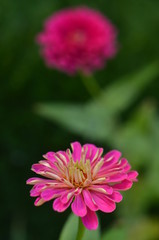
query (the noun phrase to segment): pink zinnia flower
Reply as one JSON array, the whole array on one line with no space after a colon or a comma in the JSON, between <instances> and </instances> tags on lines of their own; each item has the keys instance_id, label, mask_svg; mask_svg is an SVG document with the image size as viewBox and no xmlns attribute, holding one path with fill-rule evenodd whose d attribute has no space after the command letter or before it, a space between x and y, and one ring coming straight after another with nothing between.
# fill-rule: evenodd
<instances>
[{"instance_id":1,"label":"pink zinnia flower","mask_svg":"<svg viewBox=\"0 0 159 240\"><path fill-rule=\"evenodd\" d=\"M102 68L107 59L112 58L115 54L117 50L117 46L116 41L117 32L115 28L107 18L100 13L94 10L90 9L86 7L79 7L74 9L73 8L60 11L54 14L49 18L46 21L44 25L44 29L37 37L37 42L41 45L42 49L42 54L48 66L58 69L71 74L80 71L84 73L89 73L94 71L94 70Z\"/></svg>"},{"instance_id":2,"label":"pink zinnia flower","mask_svg":"<svg viewBox=\"0 0 159 240\"><path fill-rule=\"evenodd\" d=\"M111 151L102 157L103 149L99 148L92 144L86 144L82 146L78 141L71 144L72 154L69 148L65 151L49 152L43 156L47 160L42 160L37 164L32 164L32 170L36 173L41 175L46 178L31 178L27 180L27 184L34 185L29 194L33 197L37 197L35 201L35 206L39 206L48 201L55 199L53 202L53 208L55 211L62 212L66 210L71 205L73 213L81 218L84 225L88 230L96 229L98 226L98 219L95 212L99 210L108 213L112 212L116 209L116 204L122 200L122 194L118 191L124 191L130 189L138 174L136 171L130 171L131 166L125 158L120 159L121 153L116 150Z\"/></svg>"}]
</instances>

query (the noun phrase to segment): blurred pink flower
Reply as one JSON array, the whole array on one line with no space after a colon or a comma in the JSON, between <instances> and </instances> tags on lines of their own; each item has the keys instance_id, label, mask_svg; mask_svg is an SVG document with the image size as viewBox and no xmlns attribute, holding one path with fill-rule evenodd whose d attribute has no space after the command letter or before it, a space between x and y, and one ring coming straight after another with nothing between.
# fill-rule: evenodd
<instances>
[{"instance_id":1,"label":"blurred pink flower","mask_svg":"<svg viewBox=\"0 0 159 240\"><path fill-rule=\"evenodd\" d=\"M42 49L42 54L48 66L59 69L60 70L72 74L78 71L85 73L90 73L94 71L103 67L107 59L111 58L115 55L117 50L117 46L116 42L117 32L115 28L106 17L101 14L101 13L86 7L80 7L73 9L68 9L57 12L47 19L44 25L44 29L37 37L37 41L40 45Z\"/></svg>"},{"instance_id":2,"label":"blurred pink flower","mask_svg":"<svg viewBox=\"0 0 159 240\"><path fill-rule=\"evenodd\" d=\"M55 199L53 203L53 208L55 211L62 212L68 208L70 204L74 214L80 217L85 227L90 230L98 228L98 219L95 211L100 210L107 213L113 212L116 207L116 203L122 201L122 194L118 191L124 191L129 189L132 187L133 181L137 181L138 172L134 171L130 171L131 166L125 158L120 159L121 153L116 150L111 151L102 157L103 149L99 148L92 144L86 144L82 146L78 141L71 144L72 154L69 148L65 151L49 152L43 156L47 160L42 160L37 164L32 164L32 171L45 177L46 178L31 178L27 180L27 184L34 185L30 192L31 197L37 197L35 201L35 206L39 206L48 201Z\"/></svg>"}]
</instances>

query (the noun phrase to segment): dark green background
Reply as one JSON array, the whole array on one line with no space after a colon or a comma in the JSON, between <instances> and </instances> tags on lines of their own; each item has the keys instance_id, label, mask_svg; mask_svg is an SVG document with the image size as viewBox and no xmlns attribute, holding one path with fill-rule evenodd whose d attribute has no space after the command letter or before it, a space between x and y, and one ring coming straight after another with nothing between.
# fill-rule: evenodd
<instances>
[{"instance_id":1,"label":"dark green background","mask_svg":"<svg viewBox=\"0 0 159 240\"><path fill-rule=\"evenodd\" d=\"M1 143L0 162L0 187L1 191L0 206L0 214L1 218L0 229L0 239L7 240L29 240L58 239L59 233L66 219L70 210L61 214L52 211L51 203L48 203L39 208L33 207L33 200L29 196L30 187L25 185L26 179L35 175L29 170L32 164L40 160L42 155L50 150L66 149L72 141L78 140L84 143L89 140L71 133L57 125L37 115L34 111L35 104L39 102L56 102L84 103L91 98L82 84L78 76L70 77L60 72L46 68L43 61L39 55L39 50L35 43L35 36L42 28L43 20L54 12L62 8L70 6L86 5L97 9L109 17L119 30L119 36L120 48L117 57L113 60L109 61L106 68L94 74L102 87L109 85L120 77L157 60L159 55L159 1L155 0L98 0L84 1L49 0L19 1L0 0L0 13L1 17L0 28L0 97L1 101L0 112L1 121L0 128L0 139ZM157 78L139 97L123 116L123 120L135 107L142 102L144 98L148 98L155 102L158 107L159 99L159 82ZM100 213L102 229L110 226L115 221L116 213L109 215ZM159 209L156 198L155 203L149 205L146 211L147 215L158 217ZM104 148L109 149L108 145L106 144ZM101 145L99 141L94 143Z\"/></svg>"}]
</instances>

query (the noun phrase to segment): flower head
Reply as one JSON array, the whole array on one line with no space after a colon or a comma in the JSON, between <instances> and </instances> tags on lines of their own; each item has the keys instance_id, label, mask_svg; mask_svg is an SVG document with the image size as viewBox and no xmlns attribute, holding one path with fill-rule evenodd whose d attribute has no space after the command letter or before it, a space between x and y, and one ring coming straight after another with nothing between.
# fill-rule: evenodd
<instances>
[{"instance_id":1,"label":"flower head","mask_svg":"<svg viewBox=\"0 0 159 240\"><path fill-rule=\"evenodd\" d=\"M53 204L53 208L55 211L62 212L66 210L71 205L73 213L81 218L84 226L90 230L98 228L98 219L95 212L99 210L108 213L112 212L116 209L116 204L122 200L122 194L118 191L124 191L129 189L132 187L133 181L137 181L136 176L137 178L138 172L130 170L131 166L125 158L120 159L121 153L116 150L111 151L102 157L103 149L99 148L92 144L86 144L82 146L78 141L71 144L72 152L68 149L66 151L49 152L43 156L46 160L42 160L37 164L32 164L32 170L36 173L41 175L46 178L31 178L27 180L27 184L34 185L30 192L31 197L36 197L35 206L39 206L46 202L54 199Z\"/></svg>"},{"instance_id":2,"label":"flower head","mask_svg":"<svg viewBox=\"0 0 159 240\"><path fill-rule=\"evenodd\" d=\"M106 60L113 57L117 50L116 38L117 32L114 26L110 22L107 18L100 13L94 10L84 7L80 7L76 8L72 8L60 11L52 15L51 17L47 19L44 25L44 29L37 37L37 41L40 45L42 49L42 54L48 66L58 69L71 74L80 71L84 73L89 73L95 70L103 67Z\"/></svg>"}]
</instances>

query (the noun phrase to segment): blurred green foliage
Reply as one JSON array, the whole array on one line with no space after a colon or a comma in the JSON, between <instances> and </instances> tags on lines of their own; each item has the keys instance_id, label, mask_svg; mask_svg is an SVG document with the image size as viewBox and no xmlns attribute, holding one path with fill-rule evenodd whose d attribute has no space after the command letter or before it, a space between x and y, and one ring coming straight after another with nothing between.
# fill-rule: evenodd
<instances>
[{"instance_id":1,"label":"blurred green foliage","mask_svg":"<svg viewBox=\"0 0 159 240\"><path fill-rule=\"evenodd\" d=\"M138 73L123 78L118 80L111 86L110 86L101 92L101 96L94 100L82 106L78 106L77 104L72 105L67 103L61 104L52 104L50 105L46 104L42 104L35 107L35 111L40 114L52 120L56 121L65 127L84 136L93 140L97 140L105 142L106 138L111 144L111 137L118 130L115 122L121 112L128 108L132 102L137 98L143 88L157 76L159 75L159 63L156 63L147 67L143 70Z\"/></svg>"},{"instance_id":2,"label":"blurred green foliage","mask_svg":"<svg viewBox=\"0 0 159 240\"><path fill-rule=\"evenodd\" d=\"M72 213L71 213L64 226L61 232L59 240L68 240L68 239L72 240L76 240L76 237L78 229L78 217L76 216ZM85 228L83 239L81 240L95 240L100 239L100 226L98 229L94 231L90 231L86 229Z\"/></svg>"},{"instance_id":3,"label":"blurred green foliage","mask_svg":"<svg viewBox=\"0 0 159 240\"><path fill-rule=\"evenodd\" d=\"M159 239L159 189L158 185L159 177L159 118L158 114L159 100L158 62L159 50L158 42L159 38L159 0L110 0L91 0L52 0L16 1L1 0L0 5L1 22L0 55L0 92L1 104L0 108L1 124L1 158L0 162L1 210L1 240L29 240L58 239L62 228L71 210L61 214L52 211L51 202L39 208L35 208L32 200L29 196L29 188L25 184L26 179L34 175L30 171L31 165L41 159L42 154L50 150L66 149L72 141L79 140L82 144L89 141L104 147L105 151L118 147L128 159L134 168L139 171L139 182L131 190L124 194L124 200L117 206L117 210L111 214L105 214L99 213L100 222L104 240L118 239L155 240ZM105 69L95 73L95 77L103 90L102 96L96 101L92 100L82 84L79 76L70 77L55 70L47 69L39 55L38 48L35 43L35 36L41 30L44 19L54 12L62 8L84 4L97 9L109 17L119 30L120 49L116 58L108 63ZM40 116L37 112L48 117L49 121Z\"/></svg>"}]
</instances>

